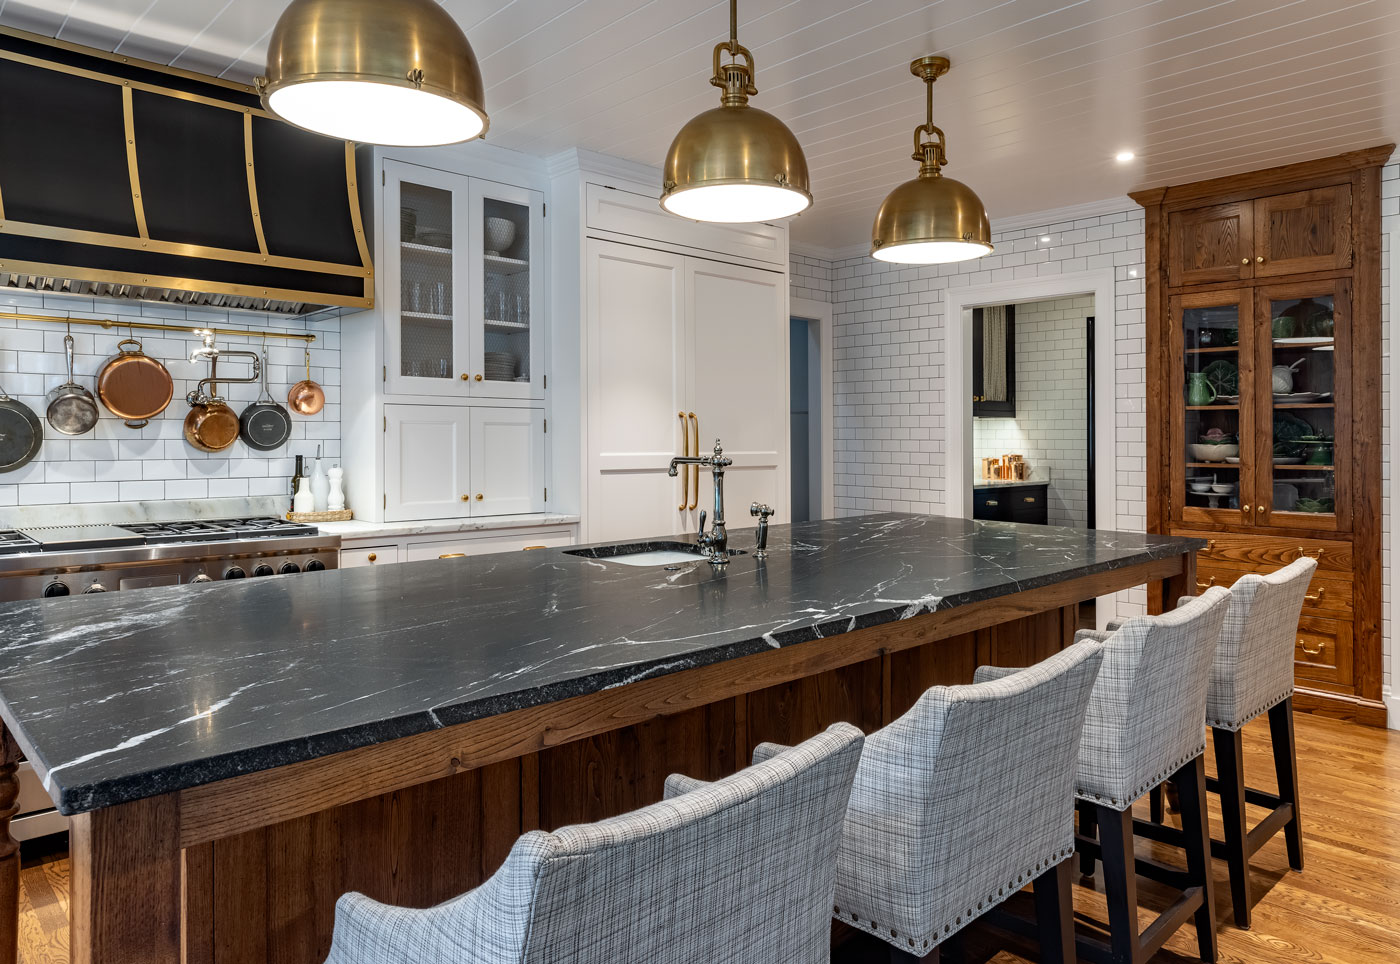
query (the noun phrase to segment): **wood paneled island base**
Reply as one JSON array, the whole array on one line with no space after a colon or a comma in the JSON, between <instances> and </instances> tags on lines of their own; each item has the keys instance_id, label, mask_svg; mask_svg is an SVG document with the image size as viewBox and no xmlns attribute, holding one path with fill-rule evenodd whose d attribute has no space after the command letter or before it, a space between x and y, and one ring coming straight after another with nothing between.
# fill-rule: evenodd
<instances>
[{"instance_id":1,"label":"wood paneled island base","mask_svg":"<svg viewBox=\"0 0 1400 964\"><path fill-rule=\"evenodd\" d=\"M76 815L72 819L71 964L319 964L329 950L336 898L352 889L398 905L429 906L476 886L497 868L521 832L614 815L658 800L670 771L713 780L741 768L759 741L794 743L841 719L871 731L903 713L929 685L968 682L978 664L1027 665L1071 643L1081 600L1159 580L1172 600L1194 585L1194 553L1164 558L654 678L383 743ZM15 953L15 888L0 886L7 953ZM0 856L0 884L13 880L17 856Z\"/></svg>"}]
</instances>

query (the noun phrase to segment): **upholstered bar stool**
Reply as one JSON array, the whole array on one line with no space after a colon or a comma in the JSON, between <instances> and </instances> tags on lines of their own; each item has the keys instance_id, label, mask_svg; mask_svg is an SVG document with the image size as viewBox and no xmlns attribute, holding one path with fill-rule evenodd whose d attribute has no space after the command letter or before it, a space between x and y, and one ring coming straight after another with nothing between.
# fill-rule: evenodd
<instances>
[{"instance_id":1,"label":"upholstered bar stool","mask_svg":"<svg viewBox=\"0 0 1400 964\"><path fill-rule=\"evenodd\" d=\"M1269 575L1245 574L1231 588L1232 596L1210 675L1206 719L1211 732L1218 778L1206 781L1208 789L1220 794L1224 841L1212 841L1212 851L1228 863L1234 920L1238 928L1249 929L1251 921L1249 859L1280 830L1284 832L1290 868L1303 870L1296 758L1292 711L1294 649L1302 606L1317 563L1306 556ZM1279 793L1272 794L1246 787L1242 771L1242 730L1245 725L1267 711ZM1176 844L1180 832L1170 827L1139 826L1139 833ZM1245 803L1266 807L1270 811L1252 830L1247 827ZM1154 799L1152 815L1155 824L1162 824L1161 803Z\"/></svg>"},{"instance_id":2,"label":"upholstered bar stool","mask_svg":"<svg viewBox=\"0 0 1400 964\"><path fill-rule=\"evenodd\" d=\"M741 964L754 961L804 963L828 960L836 858L848 797L864 740L859 729L838 723L820 735L730 777L709 784L675 775L667 779L665 800L622 816L548 832L532 831L519 838L501 868L479 888L425 911L387 906L352 892L338 901L329 964L422 964L429 961L516 964L615 964L632 961L654 964Z\"/></svg>"},{"instance_id":3,"label":"upholstered bar stool","mask_svg":"<svg viewBox=\"0 0 1400 964\"><path fill-rule=\"evenodd\" d=\"M1070 863L1074 850L1073 774L1085 710L1103 651L1097 643L1078 643L1029 669L1003 671L1003 678L972 684L928 689L905 715L867 738L852 792L837 865L835 917L890 944L892 961L937 960L940 946L1032 881L1044 963L1074 961Z\"/></svg>"},{"instance_id":4,"label":"upholstered bar stool","mask_svg":"<svg viewBox=\"0 0 1400 964\"><path fill-rule=\"evenodd\" d=\"M1112 634L1081 630L1075 639L1099 639L1105 644L1103 664L1089 703L1078 762L1077 797L1082 802L1079 847L1088 868L1096 856L1103 861L1110 944L1081 938L1083 956L1126 964L1139 964L1151 957L1183 922L1194 916L1201 960L1214 962L1217 952L1203 766L1205 705L1211 667L1229 605L1230 591L1215 587L1164 615L1131 617ZM1180 794L1186 871L1148 860L1135 858L1132 804L1168 779L1174 782ZM1147 930L1139 934L1135 877L1139 873L1175 886L1182 894Z\"/></svg>"}]
</instances>

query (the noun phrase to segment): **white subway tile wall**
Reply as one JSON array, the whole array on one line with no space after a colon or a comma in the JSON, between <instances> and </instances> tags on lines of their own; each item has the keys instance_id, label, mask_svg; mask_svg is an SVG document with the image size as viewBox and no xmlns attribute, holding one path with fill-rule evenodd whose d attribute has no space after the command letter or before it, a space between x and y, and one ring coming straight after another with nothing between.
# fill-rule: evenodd
<instances>
[{"instance_id":1,"label":"white subway tile wall","mask_svg":"<svg viewBox=\"0 0 1400 964\"><path fill-rule=\"evenodd\" d=\"M943 418L943 291L947 288L1111 266L1115 269L1117 451L1112 463L1101 458L1099 472L1117 472L1117 528L1127 531L1145 531L1145 310L1143 214L1125 201L1124 213L993 234L995 253L971 263L919 268L893 266L864 257L831 262L795 254L791 259L791 295L833 303L834 322L836 505L838 514L888 509L942 513L946 488L943 467L947 428ZM1382 172L1382 325L1383 497L1384 688L1391 696L1395 678L1394 626L1391 617L1393 565L1389 542L1393 519L1390 431L1391 319L1390 234L1400 231L1400 165L1396 154ZM1121 614L1145 611L1145 590L1129 593Z\"/></svg>"},{"instance_id":2,"label":"white subway tile wall","mask_svg":"<svg viewBox=\"0 0 1400 964\"><path fill-rule=\"evenodd\" d=\"M1087 318L1094 314L1092 294L1015 305L1015 418L974 418L974 472L980 472L980 459L1016 452L1025 456L1033 472L1048 473L1048 524L1083 528L1088 526L1088 489Z\"/></svg>"},{"instance_id":3,"label":"white subway tile wall","mask_svg":"<svg viewBox=\"0 0 1400 964\"><path fill-rule=\"evenodd\" d=\"M45 426L45 439L38 458L17 470L0 475L0 526L4 506L277 495L287 492L296 454L314 456L318 445L331 465L340 458L340 321L333 320L311 324L277 315L119 302L9 291L0 292L0 387L44 416L47 392L65 380L64 325L17 319L17 313L252 329L316 334L310 348L312 377L326 389L327 405L314 417L293 416L293 438L281 449L262 453L237 440L229 450L211 454L196 450L183 439L183 420L189 409L185 396L207 372L206 365L189 363L189 352L201 342L194 334L134 330L146 353L163 361L175 380L175 397L164 413L141 429L130 428L100 405L100 422L90 434L69 438ZM129 332L74 325L76 381L95 393L94 376ZM270 338L266 340L271 395L284 405L288 388L305 376L304 342ZM258 396L257 384L222 384L219 389L237 413ZM217 347L262 350L262 337L219 336ZM245 362L229 362L220 372L245 376L249 370Z\"/></svg>"}]
</instances>

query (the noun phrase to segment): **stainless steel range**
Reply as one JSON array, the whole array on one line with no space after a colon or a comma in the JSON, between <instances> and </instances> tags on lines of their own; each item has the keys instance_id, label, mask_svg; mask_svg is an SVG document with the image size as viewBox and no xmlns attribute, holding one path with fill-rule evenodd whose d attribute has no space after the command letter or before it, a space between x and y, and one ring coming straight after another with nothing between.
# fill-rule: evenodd
<instances>
[{"instance_id":1,"label":"stainless steel range","mask_svg":"<svg viewBox=\"0 0 1400 964\"><path fill-rule=\"evenodd\" d=\"M320 534L315 526L289 522L275 517L160 522L93 523L67 526L38 526L0 531L0 602L38 598L292 574L338 568L339 536Z\"/></svg>"}]
</instances>

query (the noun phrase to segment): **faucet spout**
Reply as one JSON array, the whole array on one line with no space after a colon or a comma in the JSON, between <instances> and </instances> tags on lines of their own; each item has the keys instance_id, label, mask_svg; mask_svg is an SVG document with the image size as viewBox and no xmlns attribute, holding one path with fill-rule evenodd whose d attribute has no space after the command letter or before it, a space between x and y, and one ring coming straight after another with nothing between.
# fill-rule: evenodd
<instances>
[{"instance_id":1,"label":"faucet spout","mask_svg":"<svg viewBox=\"0 0 1400 964\"><path fill-rule=\"evenodd\" d=\"M708 560L715 568L728 565L727 532L724 516L723 491L723 479L725 468L732 464L732 460L724 457L720 440L716 439L713 454L706 456L677 456L670 460L667 473L669 477L676 477L680 465L698 465L711 467L714 486L714 511L711 528L707 533L704 528L705 517L703 512L697 537L697 546L707 551Z\"/></svg>"}]
</instances>

